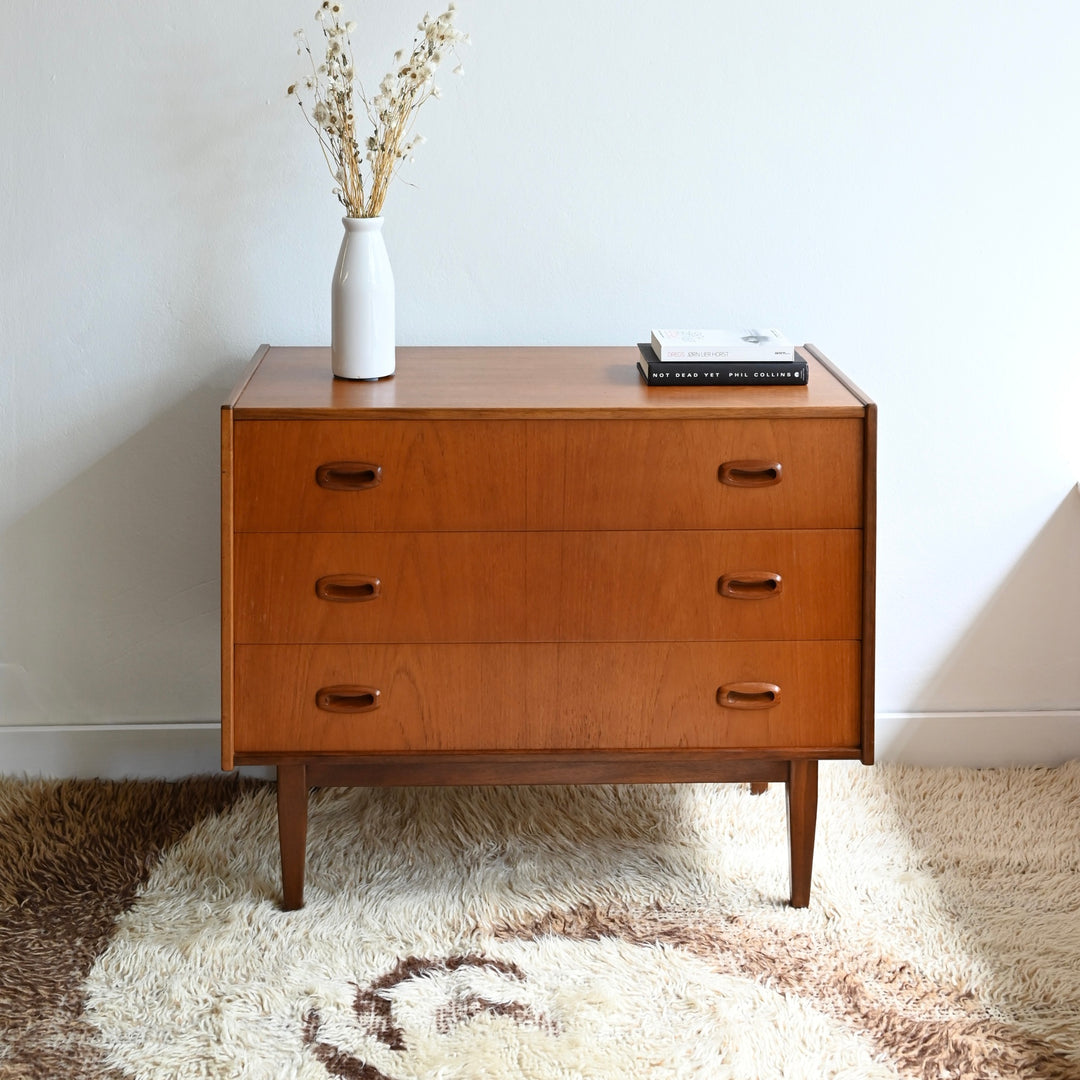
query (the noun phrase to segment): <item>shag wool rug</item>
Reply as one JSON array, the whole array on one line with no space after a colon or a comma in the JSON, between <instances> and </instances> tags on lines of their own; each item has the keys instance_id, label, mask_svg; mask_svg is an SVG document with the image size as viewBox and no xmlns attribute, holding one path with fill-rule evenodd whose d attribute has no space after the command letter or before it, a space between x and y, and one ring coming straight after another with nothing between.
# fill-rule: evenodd
<instances>
[{"instance_id":1,"label":"shag wool rug","mask_svg":"<svg viewBox=\"0 0 1080 1080\"><path fill-rule=\"evenodd\" d=\"M515 1078L542 1080L705 1077L719 1080L919 1078L1080 1078L1080 761L1055 769L947 770L823 763L817 852L810 908L788 909L783 787L753 797L745 786L330 789L312 793L306 908L280 912L274 792L270 784L201 779L177 783L0 781L0 1078L282 1078L368 1080Z\"/></svg>"}]
</instances>

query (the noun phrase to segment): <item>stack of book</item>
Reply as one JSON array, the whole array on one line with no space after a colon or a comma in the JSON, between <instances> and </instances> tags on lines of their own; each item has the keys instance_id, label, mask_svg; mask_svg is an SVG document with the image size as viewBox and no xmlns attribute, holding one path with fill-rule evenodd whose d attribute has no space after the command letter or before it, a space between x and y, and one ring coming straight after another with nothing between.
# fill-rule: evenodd
<instances>
[{"instance_id":1,"label":"stack of book","mask_svg":"<svg viewBox=\"0 0 1080 1080\"><path fill-rule=\"evenodd\" d=\"M775 386L807 385L808 366L805 360L796 355L794 346L776 329L731 331L719 330L653 330L651 343L639 343L641 358L636 366L648 385L732 385Z\"/></svg>"}]
</instances>

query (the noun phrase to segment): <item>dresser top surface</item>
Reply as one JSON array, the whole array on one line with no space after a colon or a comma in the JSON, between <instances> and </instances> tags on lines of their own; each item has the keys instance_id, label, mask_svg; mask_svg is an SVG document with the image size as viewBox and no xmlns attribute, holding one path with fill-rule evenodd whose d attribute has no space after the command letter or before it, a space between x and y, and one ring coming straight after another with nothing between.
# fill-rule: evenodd
<instances>
[{"instance_id":1,"label":"dresser top surface","mask_svg":"<svg viewBox=\"0 0 1080 1080\"><path fill-rule=\"evenodd\" d=\"M809 363L808 386L647 386L636 369L637 347L454 347L398 347L394 376L374 382L335 379L331 373L328 347L263 347L226 403L238 419L383 417L465 419L510 418L633 418L862 417L869 400L810 345L798 350Z\"/></svg>"}]
</instances>

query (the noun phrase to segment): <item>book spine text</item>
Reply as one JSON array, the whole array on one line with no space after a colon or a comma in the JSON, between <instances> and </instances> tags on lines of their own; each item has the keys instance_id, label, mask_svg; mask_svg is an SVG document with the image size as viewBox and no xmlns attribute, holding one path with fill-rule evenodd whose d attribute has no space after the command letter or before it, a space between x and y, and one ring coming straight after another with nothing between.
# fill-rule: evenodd
<instances>
[{"instance_id":1,"label":"book spine text","mask_svg":"<svg viewBox=\"0 0 1080 1080\"><path fill-rule=\"evenodd\" d=\"M649 363L643 360L637 363L639 371L648 385L806 385L808 378L808 367L803 361L781 365L733 363L700 364Z\"/></svg>"}]
</instances>

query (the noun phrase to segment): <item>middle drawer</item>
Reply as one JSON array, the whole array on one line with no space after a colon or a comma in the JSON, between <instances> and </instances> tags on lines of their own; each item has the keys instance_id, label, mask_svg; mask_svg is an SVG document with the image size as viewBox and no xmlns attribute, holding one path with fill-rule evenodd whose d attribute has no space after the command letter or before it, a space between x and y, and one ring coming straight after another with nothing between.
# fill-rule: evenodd
<instances>
[{"instance_id":1,"label":"middle drawer","mask_svg":"<svg viewBox=\"0 0 1080 1080\"><path fill-rule=\"evenodd\" d=\"M857 639L860 635L862 534L859 530L562 532L243 534L236 536L235 637L236 643L289 643Z\"/></svg>"}]
</instances>

